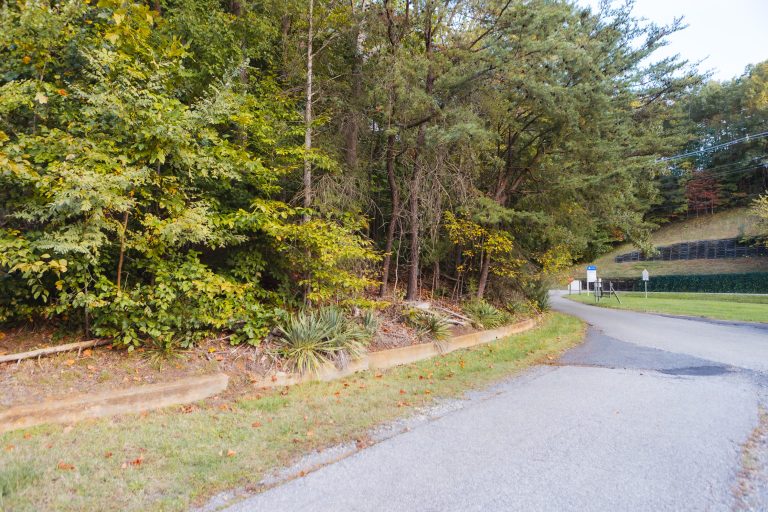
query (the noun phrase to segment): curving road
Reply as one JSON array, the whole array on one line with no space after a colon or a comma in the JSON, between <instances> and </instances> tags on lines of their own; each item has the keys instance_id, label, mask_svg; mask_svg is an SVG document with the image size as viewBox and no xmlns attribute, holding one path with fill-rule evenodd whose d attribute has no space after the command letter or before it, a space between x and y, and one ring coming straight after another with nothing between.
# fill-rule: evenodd
<instances>
[{"instance_id":1,"label":"curving road","mask_svg":"<svg viewBox=\"0 0 768 512\"><path fill-rule=\"evenodd\" d=\"M683 511L768 510L768 445L757 433L768 426L758 413L768 397L768 327L675 318L600 308L574 303L557 295L553 297L553 308L582 318L591 325L586 343L566 353L556 365L537 367L486 392L477 394L408 430L332 464L231 506L228 511L465 511L469 510L572 511Z\"/></svg>"}]
</instances>

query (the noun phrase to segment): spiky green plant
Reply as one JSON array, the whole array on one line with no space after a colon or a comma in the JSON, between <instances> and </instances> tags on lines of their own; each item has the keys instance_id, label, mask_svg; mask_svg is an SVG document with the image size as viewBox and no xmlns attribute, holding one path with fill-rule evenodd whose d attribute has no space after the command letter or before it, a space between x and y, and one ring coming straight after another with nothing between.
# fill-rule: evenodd
<instances>
[{"instance_id":1,"label":"spiky green plant","mask_svg":"<svg viewBox=\"0 0 768 512\"><path fill-rule=\"evenodd\" d=\"M428 311L416 309L411 309L405 312L406 322L416 329L418 337L428 337L438 342L448 339L452 335L450 323L442 316Z\"/></svg>"},{"instance_id":2,"label":"spiky green plant","mask_svg":"<svg viewBox=\"0 0 768 512\"><path fill-rule=\"evenodd\" d=\"M464 312L472 321L474 326L479 328L492 329L501 326L509 321L508 315L498 309L490 303L480 300L474 300L466 303L462 306Z\"/></svg>"},{"instance_id":3,"label":"spiky green plant","mask_svg":"<svg viewBox=\"0 0 768 512\"><path fill-rule=\"evenodd\" d=\"M370 310L364 310L361 316L361 320L362 326L365 331L371 339L375 335L378 330L380 326L380 322L378 317L374 311Z\"/></svg>"},{"instance_id":4,"label":"spiky green plant","mask_svg":"<svg viewBox=\"0 0 768 512\"><path fill-rule=\"evenodd\" d=\"M351 359L358 357L365 351L365 341L369 338L363 328L351 321L337 308L326 308L318 311L303 312L290 316L279 329L281 336L277 341L277 353L286 360L292 368L301 373L317 373L324 364L329 363L344 365Z\"/></svg>"},{"instance_id":5,"label":"spiky green plant","mask_svg":"<svg viewBox=\"0 0 768 512\"><path fill-rule=\"evenodd\" d=\"M526 297L539 312L543 312L550 309L549 290L549 284L546 279L539 278L530 282L528 286L524 291Z\"/></svg>"},{"instance_id":6,"label":"spiky green plant","mask_svg":"<svg viewBox=\"0 0 768 512\"><path fill-rule=\"evenodd\" d=\"M146 352L146 356L151 365L157 367L158 369L162 368L164 362L174 359L181 359L185 356L179 352L183 342L176 336L168 335L150 339L147 345Z\"/></svg>"}]
</instances>

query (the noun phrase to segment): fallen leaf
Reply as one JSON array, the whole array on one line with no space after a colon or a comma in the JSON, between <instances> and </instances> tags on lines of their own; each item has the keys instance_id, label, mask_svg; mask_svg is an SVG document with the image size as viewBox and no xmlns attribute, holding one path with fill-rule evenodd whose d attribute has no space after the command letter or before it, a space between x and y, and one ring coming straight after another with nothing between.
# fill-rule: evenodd
<instances>
[{"instance_id":1,"label":"fallen leaf","mask_svg":"<svg viewBox=\"0 0 768 512\"><path fill-rule=\"evenodd\" d=\"M143 462L143 458L144 457L140 456L129 463L132 465L135 466L140 466Z\"/></svg>"},{"instance_id":2,"label":"fallen leaf","mask_svg":"<svg viewBox=\"0 0 768 512\"><path fill-rule=\"evenodd\" d=\"M404 389L400 389L399 392L401 394L406 394L406 391Z\"/></svg>"},{"instance_id":3,"label":"fallen leaf","mask_svg":"<svg viewBox=\"0 0 768 512\"><path fill-rule=\"evenodd\" d=\"M90 349L85 349L82 353L83 356L86 357L91 357L92 354L92 350Z\"/></svg>"},{"instance_id":4,"label":"fallen leaf","mask_svg":"<svg viewBox=\"0 0 768 512\"><path fill-rule=\"evenodd\" d=\"M379 379L383 377L383 374L379 373L377 373L373 376L378 379Z\"/></svg>"},{"instance_id":5,"label":"fallen leaf","mask_svg":"<svg viewBox=\"0 0 768 512\"><path fill-rule=\"evenodd\" d=\"M25 440L26 439L30 439L32 436L32 434L28 432L25 432L23 436Z\"/></svg>"},{"instance_id":6,"label":"fallen leaf","mask_svg":"<svg viewBox=\"0 0 768 512\"><path fill-rule=\"evenodd\" d=\"M257 421L255 422L253 422L251 426L254 428L258 428L262 426L262 423Z\"/></svg>"},{"instance_id":7,"label":"fallen leaf","mask_svg":"<svg viewBox=\"0 0 768 512\"><path fill-rule=\"evenodd\" d=\"M76 469L74 465L70 464L60 461L56 467L60 470L64 470L68 471Z\"/></svg>"},{"instance_id":8,"label":"fallen leaf","mask_svg":"<svg viewBox=\"0 0 768 512\"><path fill-rule=\"evenodd\" d=\"M71 366L75 364L75 360L73 359L68 359L70 360L66 360L65 363L66 365Z\"/></svg>"},{"instance_id":9,"label":"fallen leaf","mask_svg":"<svg viewBox=\"0 0 768 512\"><path fill-rule=\"evenodd\" d=\"M216 348L212 347L211 346L208 350L209 353L213 353L216 352Z\"/></svg>"},{"instance_id":10,"label":"fallen leaf","mask_svg":"<svg viewBox=\"0 0 768 512\"><path fill-rule=\"evenodd\" d=\"M107 452L104 454L105 458L111 458L113 455L113 453L111 452Z\"/></svg>"},{"instance_id":11,"label":"fallen leaf","mask_svg":"<svg viewBox=\"0 0 768 512\"><path fill-rule=\"evenodd\" d=\"M227 452L227 457L234 457L236 454L237 453L233 450L229 449Z\"/></svg>"}]
</instances>

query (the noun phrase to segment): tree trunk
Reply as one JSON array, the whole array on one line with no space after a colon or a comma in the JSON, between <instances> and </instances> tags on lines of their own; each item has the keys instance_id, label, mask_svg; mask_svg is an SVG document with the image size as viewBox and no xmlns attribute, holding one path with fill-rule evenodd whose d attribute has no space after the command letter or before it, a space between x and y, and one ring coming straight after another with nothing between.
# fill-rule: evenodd
<instances>
[{"instance_id":1,"label":"tree trunk","mask_svg":"<svg viewBox=\"0 0 768 512\"><path fill-rule=\"evenodd\" d=\"M409 223L410 231L409 235L410 249L409 258L410 262L406 296L406 300L411 301L418 299L418 282L420 259L420 221L419 217L420 195L422 176L421 150L425 143L425 124L421 124L419 127L416 140L416 150L414 170L410 185L409 214Z\"/></svg>"},{"instance_id":2,"label":"tree trunk","mask_svg":"<svg viewBox=\"0 0 768 512\"><path fill-rule=\"evenodd\" d=\"M358 144L360 125L358 115L363 86L362 81L362 77L363 57L362 52L363 34L361 30L359 21L356 21L351 34L352 43L354 47L354 52L351 79L351 88L350 111L345 129L345 160L348 168L352 171L357 170L358 164ZM353 0L353 16L355 15L354 10L355 3ZM362 8L366 5L363 1Z\"/></svg>"},{"instance_id":3,"label":"tree trunk","mask_svg":"<svg viewBox=\"0 0 768 512\"><path fill-rule=\"evenodd\" d=\"M396 226L400 212L400 204L399 189L397 183L395 172L394 152L395 138L394 134L387 135L386 162L387 178L390 189L392 208L392 213L387 230L381 279L380 296L384 297L388 290L388 284Z\"/></svg>"},{"instance_id":4,"label":"tree trunk","mask_svg":"<svg viewBox=\"0 0 768 512\"><path fill-rule=\"evenodd\" d=\"M422 151L426 141L426 121L419 125L416 141L414 170L410 185L409 217L410 225L410 262L406 300L416 300L418 296L418 281L420 266L420 229L419 208L422 176L424 165ZM429 97L432 93L435 79L432 61L433 46L432 41L433 30L432 23L432 7L429 1L426 6L424 36L425 52L428 64L425 86L425 91Z\"/></svg>"},{"instance_id":5,"label":"tree trunk","mask_svg":"<svg viewBox=\"0 0 768 512\"><path fill-rule=\"evenodd\" d=\"M117 293L119 294L121 290L121 279L124 261L125 245L125 235L126 235L129 212L125 211L122 223L122 229L120 235L120 243L118 265L117 270L116 283Z\"/></svg>"},{"instance_id":6,"label":"tree trunk","mask_svg":"<svg viewBox=\"0 0 768 512\"><path fill-rule=\"evenodd\" d=\"M313 14L314 0L309 0L309 9L307 39L307 69L306 92L305 122L304 159L304 168L303 175L304 195L303 206L310 209L312 202L312 166L310 156L310 152L312 148L312 99L313 93L312 89L313 83L313 40L314 36L313 31ZM305 212L304 219L305 222L309 220L309 215Z\"/></svg>"},{"instance_id":7,"label":"tree trunk","mask_svg":"<svg viewBox=\"0 0 768 512\"><path fill-rule=\"evenodd\" d=\"M490 255L486 252L484 255L481 266L481 270L476 297L479 299L483 298L488 279L491 259Z\"/></svg>"}]
</instances>

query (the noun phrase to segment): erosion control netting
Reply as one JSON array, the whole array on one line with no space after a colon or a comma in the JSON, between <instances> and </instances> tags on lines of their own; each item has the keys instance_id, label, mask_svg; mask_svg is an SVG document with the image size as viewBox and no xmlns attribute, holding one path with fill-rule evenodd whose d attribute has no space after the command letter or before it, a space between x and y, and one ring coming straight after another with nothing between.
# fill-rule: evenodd
<instances>
[{"instance_id":1,"label":"erosion control netting","mask_svg":"<svg viewBox=\"0 0 768 512\"><path fill-rule=\"evenodd\" d=\"M649 256L638 250L619 255L614 258L616 263L643 261L661 261L732 258L747 257L768 257L768 247L764 240L753 239L745 240L738 238L728 238L730 239L707 240L690 241L656 248L657 253Z\"/></svg>"}]
</instances>

